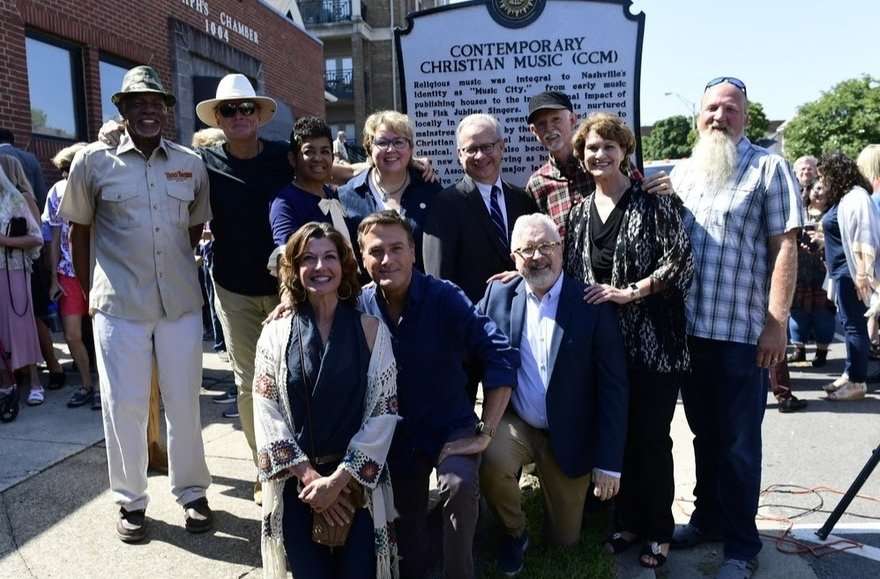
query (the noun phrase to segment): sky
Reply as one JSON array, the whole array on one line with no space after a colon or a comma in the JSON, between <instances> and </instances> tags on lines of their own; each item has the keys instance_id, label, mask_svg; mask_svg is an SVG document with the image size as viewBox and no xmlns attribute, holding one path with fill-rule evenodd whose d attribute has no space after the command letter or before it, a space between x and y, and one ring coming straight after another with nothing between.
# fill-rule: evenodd
<instances>
[{"instance_id":1,"label":"sky","mask_svg":"<svg viewBox=\"0 0 880 579\"><path fill-rule=\"evenodd\" d=\"M798 106L816 99L840 81L868 74L880 79L880 27L880 0L634 0L634 12L643 11L646 17L641 80L641 123L646 126L671 115L690 115L690 106L677 97L666 93L677 93L687 101L698 104L705 82L719 76L734 76L746 82L750 99L761 103L769 120L787 120L794 116Z\"/></svg>"}]
</instances>

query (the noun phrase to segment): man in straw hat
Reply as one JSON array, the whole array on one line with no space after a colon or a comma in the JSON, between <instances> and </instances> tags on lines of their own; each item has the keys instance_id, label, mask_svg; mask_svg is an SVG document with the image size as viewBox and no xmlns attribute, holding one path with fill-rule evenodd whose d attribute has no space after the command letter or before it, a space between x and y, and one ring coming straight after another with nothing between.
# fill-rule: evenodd
<instances>
[{"instance_id":1,"label":"man in straw hat","mask_svg":"<svg viewBox=\"0 0 880 579\"><path fill-rule=\"evenodd\" d=\"M273 99L257 95L249 80L243 74L229 74L221 79L216 91L216 98L200 102L196 108L197 116L205 125L222 129L226 142L199 149L208 171L211 186L212 230L214 241L212 275L215 291L215 307L222 326L238 389L237 410L244 433L256 461L251 390L257 341L261 333L262 323L278 304L278 283L265 267L274 248L269 216L271 205L278 191L293 180L292 169L287 159L288 144L260 139L257 130L273 118L277 106ZM255 483L254 500L260 502L260 483ZM237 416L234 410L223 414L230 418Z\"/></svg>"},{"instance_id":2,"label":"man in straw hat","mask_svg":"<svg viewBox=\"0 0 880 579\"><path fill-rule=\"evenodd\" d=\"M192 251L205 222L210 219L209 186L204 164L192 151L161 137L174 96L165 91L155 70L141 65L125 73L121 90L111 98L124 120L124 132L116 146L95 142L76 154L59 211L72 224L71 239L75 273L89 299L89 310L93 317L111 491L120 508L116 529L120 540L136 543L145 537L145 509L147 505L147 429L151 366L155 354L168 428L169 474L173 494L184 509L185 526L190 533L210 530L213 518L205 494L211 479L205 461L198 400L201 377L201 295Z\"/></svg>"}]
</instances>

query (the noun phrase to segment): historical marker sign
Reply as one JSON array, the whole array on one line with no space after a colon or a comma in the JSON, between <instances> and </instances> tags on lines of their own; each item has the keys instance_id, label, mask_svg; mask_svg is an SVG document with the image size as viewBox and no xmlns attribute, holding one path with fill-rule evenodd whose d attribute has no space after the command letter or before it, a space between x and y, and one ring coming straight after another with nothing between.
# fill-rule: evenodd
<instances>
[{"instance_id":1,"label":"historical marker sign","mask_svg":"<svg viewBox=\"0 0 880 579\"><path fill-rule=\"evenodd\" d=\"M503 123L507 144L504 174L509 181L523 186L531 173L546 161L546 153L525 125L529 97L545 90L560 90L570 95L580 117L599 110L619 114L639 136L639 85L644 16L630 14L631 0L479 0L417 12L408 16L408 29L395 31L404 108L415 125L417 154L432 157L446 183L462 175L455 149L455 126L467 114L481 112L494 115Z\"/></svg>"}]
</instances>

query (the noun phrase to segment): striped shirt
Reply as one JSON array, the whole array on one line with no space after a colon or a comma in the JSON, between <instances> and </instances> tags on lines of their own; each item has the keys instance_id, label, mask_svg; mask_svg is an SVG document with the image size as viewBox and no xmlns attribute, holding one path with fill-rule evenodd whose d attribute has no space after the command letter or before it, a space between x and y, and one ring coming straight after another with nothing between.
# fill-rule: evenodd
<instances>
[{"instance_id":1,"label":"striped shirt","mask_svg":"<svg viewBox=\"0 0 880 579\"><path fill-rule=\"evenodd\" d=\"M798 185L787 162L781 157L753 144L744 136L737 146L737 165L733 175L725 186L717 190L710 190L696 177L687 173L687 163L678 165L671 174L674 187L685 207L683 223L690 236L694 260L695 272L687 305L688 334L696 337L749 344L756 344L764 326L767 312L770 277L768 251L770 238L800 228L803 223L803 210Z\"/></svg>"}]
</instances>

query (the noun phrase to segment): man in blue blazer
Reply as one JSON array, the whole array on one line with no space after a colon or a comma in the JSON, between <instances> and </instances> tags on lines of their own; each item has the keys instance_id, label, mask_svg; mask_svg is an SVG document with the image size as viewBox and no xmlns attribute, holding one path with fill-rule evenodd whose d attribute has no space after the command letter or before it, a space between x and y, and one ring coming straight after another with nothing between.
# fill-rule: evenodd
<instances>
[{"instance_id":1,"label":"man in blue blazer","mask_svg":"<svg viewBox=\"0 0 880 579\"><path fill-rule=\"evenodd\" d=\"M595 485L594 494L605 501L617 494L623 457L627 419L628 391L624 346L613 304L589 305L583 300L584 284L562 274L562 245L555 223L544 214L522 215L516 222L511 238L512 257L521 276L509 282L491 282L479 307L510 339L512 347L518 347L521 363L509 405L483 458L480 474L483 494L496 512L506 533L498 555L498 569L510 577L520 571L528 544L517 476L523 465L534 461L544 494L547 540L558 545L572 545L579 539L584 504L591 477Z\"/></svg>"}]
</instances>

